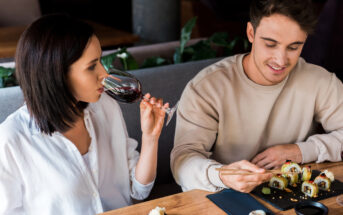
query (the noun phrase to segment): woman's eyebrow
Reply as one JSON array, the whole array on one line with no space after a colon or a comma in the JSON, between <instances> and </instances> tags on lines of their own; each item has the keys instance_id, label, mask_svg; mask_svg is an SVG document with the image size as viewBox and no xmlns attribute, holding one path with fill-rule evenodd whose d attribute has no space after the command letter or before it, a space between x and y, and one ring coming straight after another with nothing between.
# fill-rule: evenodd
<instances>
[{"instance_id":1,"label":"woman's eyebrow","mask_svg":"<svg viewBox=\"0 0 343 215\"><path fill-rule=\"evenodd\" d=\"M88 65L94 63L98 61L98 58L96 58L94 59L88 63Z\"/></svg>"}]
</instances>

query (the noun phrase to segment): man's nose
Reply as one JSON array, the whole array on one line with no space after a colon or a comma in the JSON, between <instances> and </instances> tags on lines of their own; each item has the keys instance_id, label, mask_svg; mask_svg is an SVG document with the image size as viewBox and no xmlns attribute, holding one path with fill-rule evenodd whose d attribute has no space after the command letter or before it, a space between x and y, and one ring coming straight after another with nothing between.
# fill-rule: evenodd
<instances>
[{"instance_id":1,"label":"man's nose","mask_svg":"<svg viewBox=\"0 0 343 215\"><path fill-rule=\"evenodd\" d=\"M287 57L288 59L286 51L280 50L276 53L275 57L276 63L280 66L286 66L287 62Z\"/></svg>"}]
</instances>

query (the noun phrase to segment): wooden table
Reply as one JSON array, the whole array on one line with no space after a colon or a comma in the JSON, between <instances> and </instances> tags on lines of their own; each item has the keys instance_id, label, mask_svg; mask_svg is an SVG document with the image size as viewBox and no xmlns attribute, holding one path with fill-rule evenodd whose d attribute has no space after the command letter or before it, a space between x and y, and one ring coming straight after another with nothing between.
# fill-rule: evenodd
<instances>
[{"instance_id":1,"label":"wooden table","mask_svg":"<svg viewBox=\"0 0 343 215\"><path fill-rule=\"evenodd\" d=\"M130 33L90 21L86 21L94 28L95 32L98 37L100 41L101 46L103 49L109 47L116 47L122 45L127 45L132 44L138 41L139 37ZM26 26L16 26L14 27L0 27L0 58L13 58L15 54L16 46L21 34L25 30Z\"/></svg>"},{"instance_id":2,"label":"wooden table","mask_svg":"<svg viewBox=\"0 0 343 215\"><path fill-rule=\"evenodd\" d=\"M141 203L126 207L103 213L100 215L148 215L149 211L157 206L166 208L166 213L169 215L188 215L192 214L201 215L226 215L226 213L219 208L206 197L206 195L213 193L201 190L193 190L187 192L181 193ZM335 178L343 182L343 162L338 162L335 163L310 164L312 168L322 170L327 169L331 171L335 174ZM319 201L325 204L329 209L329 215L343 215L343 206L338 205L336 202L336 197L332 197L327 199ZM269 204L258 198L254 196L256 199L276 214L289 215L294 215L295 213L294 208L286 211L281 211L275 208Z\"/></svg>"}]
</instances>

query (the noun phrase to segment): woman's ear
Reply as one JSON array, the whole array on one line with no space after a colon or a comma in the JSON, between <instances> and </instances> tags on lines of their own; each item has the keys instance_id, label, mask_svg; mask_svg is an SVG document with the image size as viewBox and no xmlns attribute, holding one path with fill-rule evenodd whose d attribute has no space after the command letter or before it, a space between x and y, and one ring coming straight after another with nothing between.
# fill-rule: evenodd
<instances>
[{"instance_id":1,"label":"woman's ear","mask_svg":"<svg viewBox=\"0 0 343 215\"><path fill-rule=\"evenodd\" d=\"M249 22L247 23L247 27L246 31L248 39L250 43L253 43L255 34L253 24L252 26L251 22Z\"/></svg>"}]
</instances>

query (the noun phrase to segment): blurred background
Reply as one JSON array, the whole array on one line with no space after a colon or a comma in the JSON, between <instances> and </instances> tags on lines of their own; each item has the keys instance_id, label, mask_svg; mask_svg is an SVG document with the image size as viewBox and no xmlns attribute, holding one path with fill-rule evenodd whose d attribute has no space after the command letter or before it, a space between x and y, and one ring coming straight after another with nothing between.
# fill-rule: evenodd
<instances>
[{"instance_id":1,"label":"blurred background","mask_svg":"<svg viewBox=\"0 0 343 215\"><path fill-rule=\"evenodd\" d=\"M102 37L102 46L104 50L110 50L119 47L131 47L179 40L181 27L193 17L198 17L190 38L208 38L216 32L227 32L230 37L240 36L245 38L245 30L248 17L250 0L132 0L117 1L109 0L0 0L0 59L13 59L13 54L16 42L20 34L27 25L42 15L60 12L75 16L90 22ZM308 61L322 66L342 77L343 66L337 62L342 59L343 37L343 0L312 0L315 6L315 11L318 16L319 22L315 34L310 36L303 52L302 56ZM1 54L6 51L11 54Z\"/></svg>"}]
</instances>

